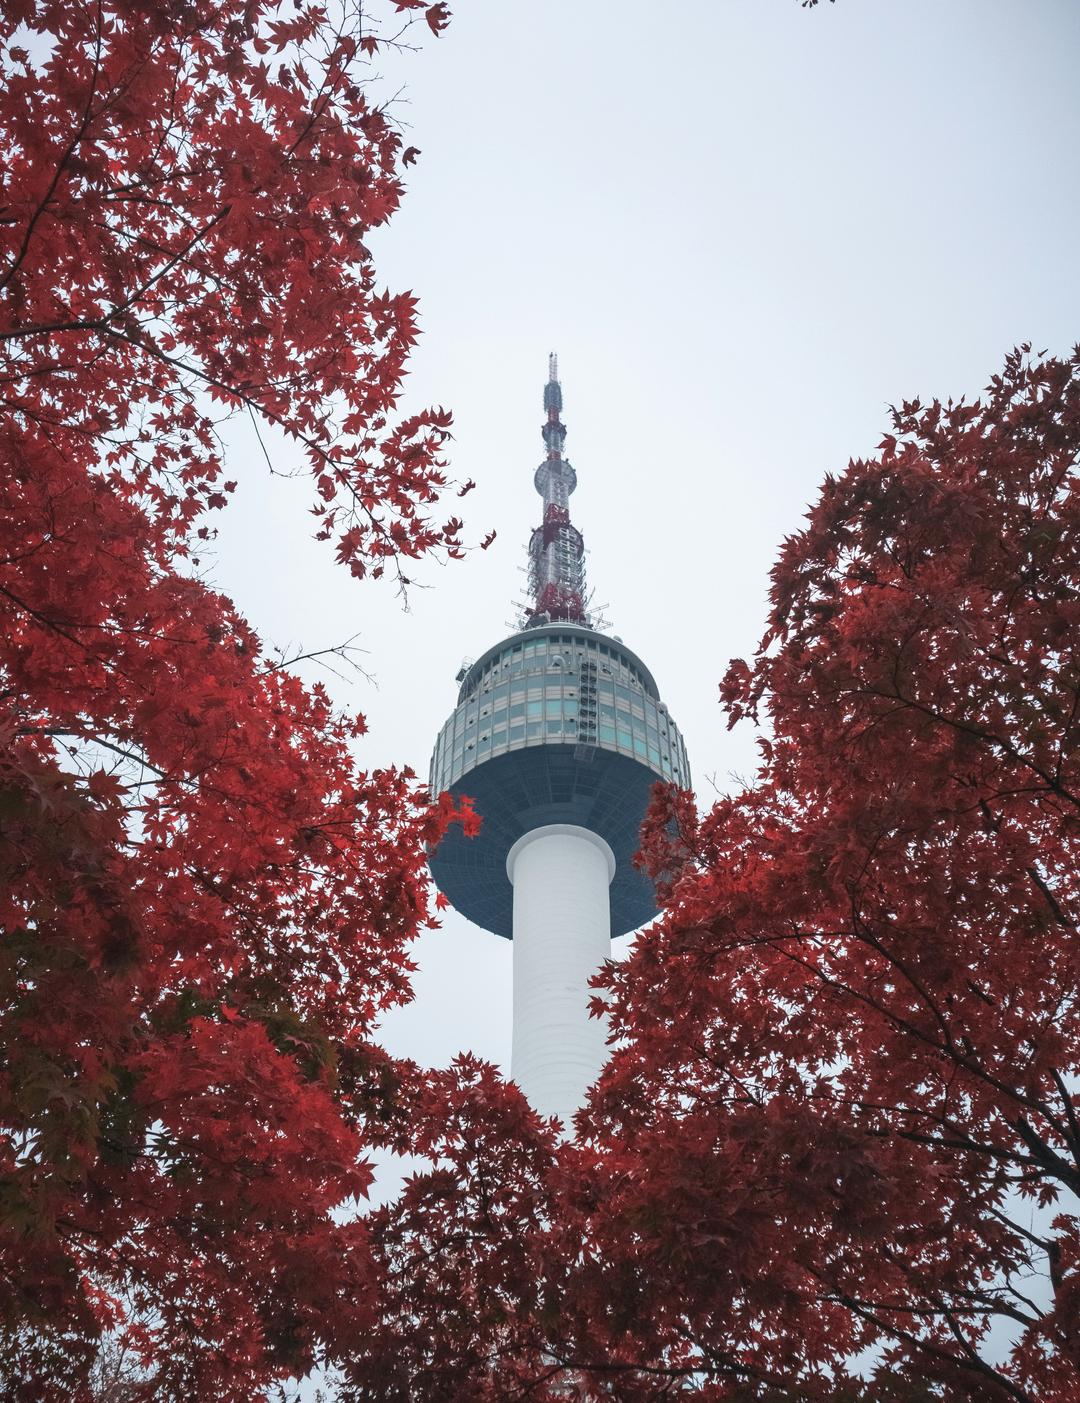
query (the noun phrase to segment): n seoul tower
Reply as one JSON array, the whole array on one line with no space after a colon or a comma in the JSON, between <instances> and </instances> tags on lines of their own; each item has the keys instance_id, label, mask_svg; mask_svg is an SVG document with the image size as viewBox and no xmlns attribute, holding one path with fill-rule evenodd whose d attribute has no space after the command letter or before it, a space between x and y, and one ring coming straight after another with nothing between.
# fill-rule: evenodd
<instances>
[{"instance_id":1,"label":"n seoul tower","mask_svg":"<svg viewBox=\"0 0 1080 1403\"><path fill-rule=\"evenodd\" d=\"M533 531L527 553L530 602L518 632L494 645L458 674L458 703L437 738L431 762L431 791L471 797L483 822L479 837L467 838L454 826L430 858L434 881L455 908L474 924L513 941L513 1024L511 1074L539 1114L559 1117L567 1129L606 1060L606 1024L588 1015L589 979L611 955L611 938L633 930L657 914L652 884L631 865L651 788L657 780L690 784L684 743L643 661L618 639L597 630L587 608L583 537L570 521L569 503L577 475L564 455L565 431L556 357L552 354L544 394L544 457L533 479L543 502L543 523Z\"/></svg>"}]
</instances>

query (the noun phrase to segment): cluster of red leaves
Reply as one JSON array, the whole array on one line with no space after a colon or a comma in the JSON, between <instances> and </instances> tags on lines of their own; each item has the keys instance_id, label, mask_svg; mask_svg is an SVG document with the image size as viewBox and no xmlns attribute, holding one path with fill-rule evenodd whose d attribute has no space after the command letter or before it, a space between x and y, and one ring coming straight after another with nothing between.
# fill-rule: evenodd
<instances>
[{"instance_id":1,"label":"cluster of red leaves","mask_svg":"<svg viewBox=\"0 0 1080 1403\"><path fill-rule=\"evenodd\" d=\"M698 819L685 796L657 802L645 851L669 898L666 914L613 977L615 1027L629 1040L615 1058L588 1119L605 1171L588 1234L619 1280L649 1282L631 1331L650 1362L693 1354L717 1397L847 1397L844 1360L876 1345L881 1361L878 1381L929 1399L1080 1400L1080 938L1080 484L1080 359L1031 363L1023 347L977 403L903 404L875 462L856 462L825 487L804 531L786 543L773 575L771 626L754 665L734 664L722 689L732 720L765 709L772 727L757 785Z\"/></svg>"},{"instance_id":2,"label":"cluster of red leaves","mask_svg":"<svg viewBox=\"0 0 1080 1403\"><path fill-rule=\"evenodd\" d=\"M379 1267L378 1316L345 1373L343 1397L405 1403L415 1400L503 1400L527 1394L540 1400L550 1397L542 1382L561 1373L543 1362L543 1350L566 1306L565 1267L550 1233L557 1231L558 1197L554 1191L552 1127L541 1124L516 1088L505 1085L492 1068L463 1056L449 1071L433 1074L402 1068L394 1091L399 1105L408 1106L407 1131L387 1134L386 1148L423 1155L428 1167L410 1177L398 1199L368 1217L373 1255Z\"/></svg>"},{"instance_id":3,"label":"cluster of red leaves","mask_svg":"<svg viewBox=\"0 0 1080 1403\"><path fill-rule=\"evenodd\" d=\"M1080 652L1080 361L1031 363L1017 352L979 404L904 405L877 461L856 463L826 486L805 530L787 543L775 571L769 632L752 667L734 664L722 688L732 719L767 709L771 727L756 785L698 817L688 793L658 793L643 848L667 909L608 980L618 1046L571 1143L553 1144L512 1095L475 1067L428 1100L414 1091L414 1120L436 1164L371 1224L382 1287L365 1355L350 1366L357 1397L449 1403L457 1399L830 1400L834 1403L1073 1403L1080 1398L1080 939Z\"/></svg>"},{"instance_id":4,"label":"cluster of red leaves","mask_svg":"<svg viewBox=\"0 0 1080 1403\"><path fill-rule=\"evenodd\" d=\"M365 1191L369 1083L382 1073L366 1041L378 1010L408 995L408 942L429 919L424 854L452 814L429 806L409 772L363 771L352 754L363 725L271 661L238 613L192 567L208 514L228 499L213 414L239 409L301 445L317 485L319 529L357 577L457 544L458 523L435 521L448 419L440 410L394 420L404 363L416 335L412 297L378 293L364 238L399 202L400 138L362 89L365 38L316 4L245 0L78 4L14 0L0 19L2 196L0 200L0 1023L0 1392L14 1400L83 1397L102 1336L138 1360L130 1397L252 1398L265 1383L343 1354L370 1320L373 1271L363 1224L338 1211ZM424 10L437 31L446 7Z\"/></svg>"}]
</instances>

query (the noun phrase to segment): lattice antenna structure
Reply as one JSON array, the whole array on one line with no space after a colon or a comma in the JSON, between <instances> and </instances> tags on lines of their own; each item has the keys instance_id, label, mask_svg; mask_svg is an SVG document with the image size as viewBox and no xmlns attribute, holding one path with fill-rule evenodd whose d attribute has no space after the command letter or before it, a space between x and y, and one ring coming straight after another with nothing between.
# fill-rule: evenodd
<instances>
[{"instance_id":1,"label":"lattice antenna structure","mask_svg":"<svg viewBox=\"0 0 1080 1403\"><path fill-rule=\"evenodd\" d=\"M561 419L562 394L556 353L549 355L549 378L544 390L545 420L541 429L547 455L534 474L534 484L543 501L543 521L532 533L528 548L528 588L531 604L525 611L523 626L529 628L561 622L590 627L590 618L587 610L583 536L570 522L569 499L577 484L576 472L564 455L566 429Z\"/></svg>"}]
</instances>

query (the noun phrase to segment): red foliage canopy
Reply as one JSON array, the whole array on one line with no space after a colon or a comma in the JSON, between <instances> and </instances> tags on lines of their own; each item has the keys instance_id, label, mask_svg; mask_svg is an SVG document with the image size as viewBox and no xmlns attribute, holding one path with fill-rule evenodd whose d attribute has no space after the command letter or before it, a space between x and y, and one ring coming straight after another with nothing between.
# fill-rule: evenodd
<instances>
[{"instance_id":1,"label":"red foliage canopy","mask_svg":"<svg viewBox=\"0 0 1080 1403\"><path fill-rule=\"evenodd\" d=\"M650 1283L631 1333L682 1364L689 1351L723 1396L848 1396L827 1375L872 1346L883 1362L870 1396L1039 1401L1080 1399L1080 940L1080 483L1080 358L1031 364L1023 347L977 403L903 404L875 462L856 462L825 487L804 531L786 543L774 572L770 626L754 665L733 664L722 690L732 721L765 709L771 724L758 784L697 819L686 797L657 803L646 853L669 893L667 914L613 978L617 1025L630 1041L614 1060L588 1123L603 1145L593 1248L619 1271Z\"/></svg>"},{"instance_id":2,"label":"red foliage canopy","mask_svg":"<svg viewBox=\"0 0 1080 1403\"><path fill-rule=\"evenodd\" d=\"M458 545L458 522L435 519L449 417L437 410L394 421L404 361L415 338L413 298L378 291L364 237L394 211L401 194L398 134L364 93L361 59L381 42L312 5L236 0L79 4L13 0L2 13L0 272L3 418L0 427L0 1037L5 1053L0 1074L0 1391L13 1400L81 1397L102 1335L137 1365L131 1397L250 1397L263 1385L344 1350L369 1319L372 1270L364 1225L334 1212L363 1192L371 1176L362 1155L383 1066L365 1042L374 1014L407 992L407 942L428 919L423 846L441 831L449 811L430 809L409 773L365 772L352 756L361 725L274 662L233 606L199 579L197 551L235 484L224 480L214 416L239 409L298 443L315 479L320 532L357 577ZM447 7L398 5L439 30Z\"/></svg>"}]
</instances>

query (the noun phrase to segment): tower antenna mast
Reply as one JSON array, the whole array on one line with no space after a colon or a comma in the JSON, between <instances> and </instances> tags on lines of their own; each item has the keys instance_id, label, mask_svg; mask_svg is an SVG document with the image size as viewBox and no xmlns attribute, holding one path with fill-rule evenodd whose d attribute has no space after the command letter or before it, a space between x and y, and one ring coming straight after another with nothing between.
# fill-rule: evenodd
<instances>
[{"instance_id":1,"label":"tower antenna mast","mask_svg":"<svg viewBox=\"0 0 1080 1403\"><path fill-rule=\"evenodd\" d=\"M526 628L556 622L566 622L589 628L590 620L587 612L583 537L570 521L569 498L577 486L576 472L564 455L566 429L561 418L563 400L556 353L551 352L548 364L548 380L544 390L545 419L541 432L547 455L534 473L534 484L543 501L542 523L532 533L528 546L530 606L523 621Z\"/></svg>"}]
</instances>

